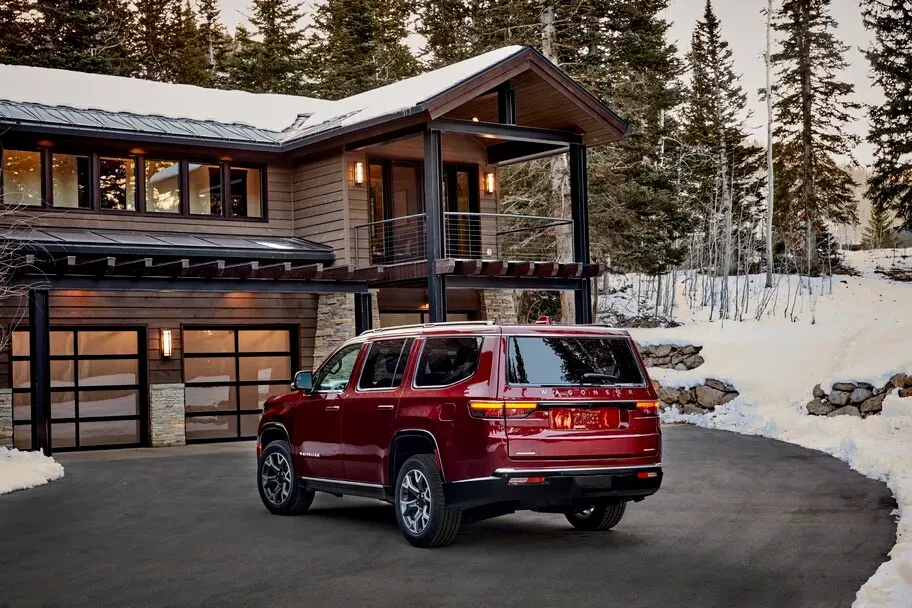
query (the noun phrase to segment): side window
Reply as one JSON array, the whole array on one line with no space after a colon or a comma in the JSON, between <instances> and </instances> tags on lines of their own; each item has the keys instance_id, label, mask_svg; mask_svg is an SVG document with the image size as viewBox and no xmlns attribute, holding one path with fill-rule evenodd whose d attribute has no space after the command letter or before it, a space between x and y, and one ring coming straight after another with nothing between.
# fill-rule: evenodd
<instances>
[{"instance_id":1,"label":"side window","mask_svg":"<svg viewBox=\"0 0 912 608\"><path fill-rule=\"evenodd\" d=\"M364 364L358 386L359 389L392 389L398 387L402 380L413 341L413 338L405 339L376 341L371 344L369 352Z\"/></svg>"},{"instance_id":2,"label":"side window","mask_svg":"<svg viewBox=\"0 0 912 608\"><path fill-rule=\"evenodd\" d=\"M420 387L442 386L452 384L471 377L477 368L482 338L478 337L442 337L425 339L415 378L415 386Z\"/></svg>"},{"instance_id":3,"label":"side window","mask_svg":"<svg viewBox=\"0 0 912 608\"><path fill-rule=\"evenodd\" d=\"M343 391L348 384L362 344L352 344L340 350L327 361L319 370L313 384L313 392Z\"/></svg>"}]
</instances>

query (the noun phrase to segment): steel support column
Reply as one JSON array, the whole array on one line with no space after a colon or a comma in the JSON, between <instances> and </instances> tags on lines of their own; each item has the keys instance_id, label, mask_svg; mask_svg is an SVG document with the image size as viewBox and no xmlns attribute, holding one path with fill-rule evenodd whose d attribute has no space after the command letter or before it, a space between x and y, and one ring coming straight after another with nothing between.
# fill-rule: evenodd
<instances>
[{"instance_id":1,"label":"steel support column","mask_svg":"<svg viewBox=\"0 0 912 608\"><path fill-rule=\"evenodd\" d=\"M41 450L47 455L51 455L50 407L51 403L49 303L49 292L45 289L31 289L29 293L29 321L30 373L32 416L32 445L34 449Z\"/></svg>"},{"instance_id":2,"label":"steel support column","mask_svg":"<svg viewBox=\"0 0 912 608\"><path fill-rule=\"evenodd\" d=\"M370 293L356 293L354 296L355 320L355 332L357 336L367 331L372 329L372 301Z\"/></svg>"},{"instance_id":3,"label":"steel support column","mask_svg":"<svg viewBox=\"0 0 912 608\"><path fill-rule=\"evenodd\" d=\"M437 260L444 257L444 242L442 176L441 131L431 129L424 132L424 185L426 220L426 239L428 278L428 316L430 322L446 322L446 276L437 274Z\"/></svg>"},{"instance_id":4,"label":"steel support column","mask_svg":"<svg viewBox=\"0 0 912 608\"><path fill-rule=\"evenodd\" d=\"M587 151L583 144L571 143L569 147L569 165L570 179L571 213L573 221L573 240L574 262L589 264L590 260L588 210ZM575 306L576 324L592 324L592 296L591 281L586 279L575 293Z\"/></svg>"}]
</instances>

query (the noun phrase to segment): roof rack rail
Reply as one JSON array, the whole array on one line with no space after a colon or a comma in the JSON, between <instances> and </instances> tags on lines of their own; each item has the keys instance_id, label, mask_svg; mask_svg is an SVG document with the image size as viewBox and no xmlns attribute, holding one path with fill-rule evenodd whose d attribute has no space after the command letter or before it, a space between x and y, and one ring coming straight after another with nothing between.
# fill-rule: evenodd
<instances>
[{"instance_id":1,"label":"roof rack rail","mask_svg":"<svg viewBox=\"0 0 912 608\"><path fill-rule=\"evenodd\" d=\"M425 328L476 325L491 326L496 325L496 321L485 320L483 321L459 321L415 324L404 325L385 328L372 329L362 332L361 336L370 335L407 329Z\"/></svg>"}]
</instances>

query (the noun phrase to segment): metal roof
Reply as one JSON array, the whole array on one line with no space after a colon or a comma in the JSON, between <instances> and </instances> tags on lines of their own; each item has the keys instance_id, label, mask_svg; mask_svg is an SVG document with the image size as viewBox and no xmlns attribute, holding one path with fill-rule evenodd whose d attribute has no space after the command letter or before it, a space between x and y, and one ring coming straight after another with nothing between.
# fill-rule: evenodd
<instances>
[{"instance_id":1,"label":"metal roof","mask_svg":"<svg viewBox=\"0 0 912 608\"><path fill-rule=\"evenodd\" d=\"M236 236L193 234L173 232L145 232L125 230L93 230L62 228L10 228L0 238L38 253L74 255L156 256L182 258L210 258L270 261L304 261L331 264L335 258L331 247L296 237Z\"/></svg>"}]
</instances>

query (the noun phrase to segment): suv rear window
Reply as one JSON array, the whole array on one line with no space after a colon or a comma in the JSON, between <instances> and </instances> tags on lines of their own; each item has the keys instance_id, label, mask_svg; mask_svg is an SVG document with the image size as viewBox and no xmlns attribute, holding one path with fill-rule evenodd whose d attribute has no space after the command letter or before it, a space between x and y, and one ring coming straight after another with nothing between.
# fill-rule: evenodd
<instances>
[{"instance_id":1,"label":"suv rear window","mask_svg":"<svg viewBox=\"0 0 912 608\"><path fill-rule=\"evenodd\" d=\"M508 346L508 364L507 375L508 383L514 385L559 386L592 385L598 386L632 384L640 385L645 382L631 348L629 340L621 337L613 338L531 337L511 337Z\"/></svg>"},{"instance_id":2,"label":"suv rear window","mask_svg":"<svg viewBox=\"0 0 912 608\"><path fill-rule=\"evenodd\" d=\"M436 337L425 339L415 378L415 387L443 386L452 384L471 377L476 371L479 357L481 341L481 337Z\"/></svg>"},{"instance_id":3,"label":"suv rear window","mask_svg":"<svg viewBox=\"0 0 912 608\"><path fill-rule=\"evenodd\" d=\"M364 364L358 386L359 389L390 389L398 387L401 382L409 356L413 339L403 339L376 341L371 344L369 352Z\"/></svg>"}]
</instances>

